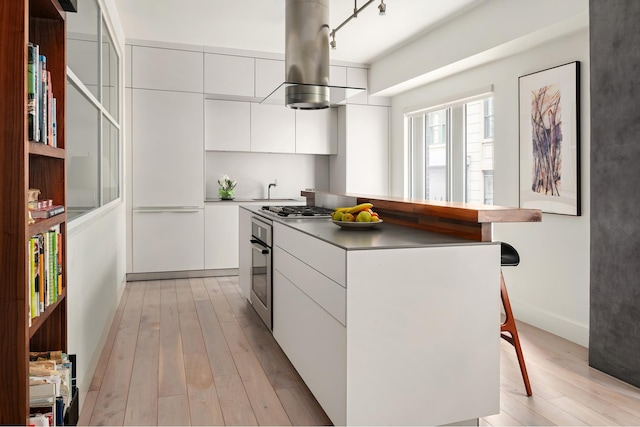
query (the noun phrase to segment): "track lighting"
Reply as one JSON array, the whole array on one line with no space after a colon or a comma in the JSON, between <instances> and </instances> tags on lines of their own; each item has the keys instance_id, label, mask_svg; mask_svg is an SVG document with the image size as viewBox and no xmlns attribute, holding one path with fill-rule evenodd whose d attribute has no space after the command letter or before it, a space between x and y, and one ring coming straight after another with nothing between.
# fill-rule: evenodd
<instances>
[{"instance_id":1,"label":"track lighting","mask_svg":"<svg viewBox=\"0 0 640 427\"><path fill-rule=\"evenodd\" d=\"M357 5L357 0L354 0L354 10L352 15L347 18L337 27L333 29L330 33L331 40L330 45L331 49L335 50L337 45L335 39L335 33L339 30L349 22L352 18L357 18L359 13L376 0L369 0L362 6L359 9ZM380 4L378 5L379 15L384 17L386 14L386 5L383 0L380 0Z\"/></svg>"}]
</instances>

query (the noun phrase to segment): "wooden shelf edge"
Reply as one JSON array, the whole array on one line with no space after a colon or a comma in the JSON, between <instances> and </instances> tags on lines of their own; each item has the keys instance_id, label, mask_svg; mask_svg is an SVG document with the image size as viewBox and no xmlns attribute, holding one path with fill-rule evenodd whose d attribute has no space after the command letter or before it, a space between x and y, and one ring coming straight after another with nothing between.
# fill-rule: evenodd
<instances>
[{"instance_id":1,"label":"wooden shelf edge","mask_svg":"<svg viewBox=\"0 0 640 427\"><path fill-rule=\"evenodd\" d=\"M67 222L67 213L63 212L50 218L37 220L35 223L29 226L29 236L33 236L40 233L48 231L51 228L55 226Z\"/></svg>"},{"instance_id":2,"label":"wooden shelf edge","mask_svg":"<svg viewBox=\"0 0 640 427\"><path fill-rule=\"evenodd\" d=\"M56 302L46 307L45 311L39 316L33 319L31 327L29 329L29 338L31 339L34 335L51 315L56 311L61 303L66 299L66 295L67 291L66 288L63 288L62 293L58 297Z\"/></svg>"},{"instance_id":3,"label":"wooden shelf edge","mask_svg":"<svg viewBox=\"0 0 640 427\"><path fill-rule=\"evenodd\" d=\"M30 154L53 158L64 159L66 158L66 153L64 149L43 144L37 142L29 141L29 152Z\"/></svg>"}]
</instances>

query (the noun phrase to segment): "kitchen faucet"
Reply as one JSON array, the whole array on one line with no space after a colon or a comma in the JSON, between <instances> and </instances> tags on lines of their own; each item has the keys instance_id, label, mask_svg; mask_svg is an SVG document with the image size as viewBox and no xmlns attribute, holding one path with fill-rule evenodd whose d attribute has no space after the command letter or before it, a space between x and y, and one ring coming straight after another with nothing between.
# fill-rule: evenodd
<instances>
[{"instance_id":1,"label":"kitchen faucet","mask_svg":"<svg viewBox=\"0 0 640 427\"><path fill-rule=\"evenodd\" d=\"M268 187L268 200L270 200L271 199L270 194L271 188L277 186L277 178L274 182L269 184Z\"/></svg>"}]
</instances>

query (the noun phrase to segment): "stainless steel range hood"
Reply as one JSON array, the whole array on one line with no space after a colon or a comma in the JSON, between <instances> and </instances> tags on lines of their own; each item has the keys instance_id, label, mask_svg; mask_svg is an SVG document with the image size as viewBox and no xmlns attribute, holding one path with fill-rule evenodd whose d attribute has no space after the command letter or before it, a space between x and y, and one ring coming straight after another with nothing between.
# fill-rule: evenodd
<instances>
[{"instance_id":1,"label":"stainless steel range hood","mask_svg":"<svg viewBox=\"0 0 640 427\"><path fill-rule=\"evenodd\" d=\"M261 102L268 104L283 104L290 108L309 110L326 108L345 104L347 98L360 92L365 88L355 88L329 85L329 0L286 0L285 11L285 81L267 97Z\"/></svg>"}]
</instances>

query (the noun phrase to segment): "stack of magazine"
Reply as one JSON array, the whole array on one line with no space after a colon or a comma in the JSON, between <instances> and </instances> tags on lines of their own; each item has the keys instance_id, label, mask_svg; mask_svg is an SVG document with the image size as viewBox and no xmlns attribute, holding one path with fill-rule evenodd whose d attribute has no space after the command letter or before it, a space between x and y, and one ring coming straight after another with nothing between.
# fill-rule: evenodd
<instances>
[{"instance_id":1,"label":"stack of magazine","mask_svg":"<svg viewBox=\"0 0 640 427\"><path fill-rule=\"evenodd\" d=\"M68 356L60 351L53 351L49 352L35 352L30 354L29 371L29 386L30 418L29 423L38 426L59 426L64 425L65 414L72 404L74 383L72 362Z\"/></svg>"}]
</instances>

